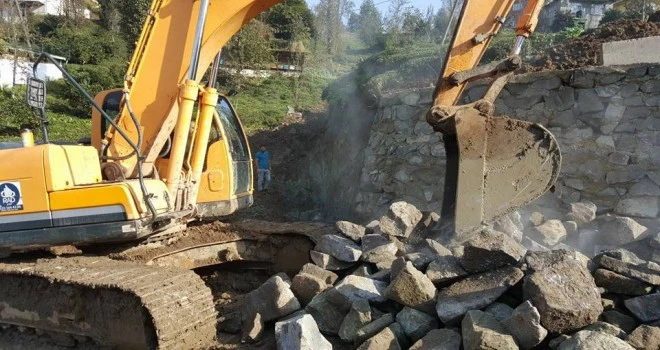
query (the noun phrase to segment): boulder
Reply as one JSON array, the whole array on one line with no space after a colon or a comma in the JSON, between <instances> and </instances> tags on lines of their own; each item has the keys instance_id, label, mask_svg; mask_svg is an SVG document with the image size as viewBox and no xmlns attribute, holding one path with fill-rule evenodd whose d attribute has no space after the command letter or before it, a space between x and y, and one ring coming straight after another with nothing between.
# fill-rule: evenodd
<instances>
[{"instance_id":1,"label":"boulder","mask_svg":"<svg viewBox=\"0 0 660 350\"><path fill-rule=\"evenodd\" d=\"M405 202L396 202L391 205L387 214L380 219L379 229L384 233L391 236L404 237L408 238L416 226L421 220L423 215L417 208L410 204Z\"/></svg>"},{"instance_id":2,"label":"boulder","mask_svg":"<svg viewBox=\"0 0 660 350\"><path fill-rule=\"evenodd\" d=\"M405 349L409 348L410 344L410 341L405 332L403 328L398 322L394 322L387 327L394 333L401 348Z\"/></svg>"},{"instance_id":3,"label":"boulder","mask_svg":"<svg viewBox=\"0 0 660 350\"><path fill-rule=\"evenodd\" d=\"M549 220L542 224L533 228L532 231L534 237L544 244L552 246L558 244L566 238L567 234L565 227L561 221L553 219L554 220Z\"/></svg>"},{"instance_id":4,"label":"boulder","mask_svg":"<svg viewBox=\"0 0 660 350\"><path fill-rule=\"evenodd\" d=\"M325 281L315 276L308 274L304 273L300 273L293 277L291 288L293 292L296 297L303 305L307 305L311 301L313 297L322 292L330 287Z\"/></svg>"},{"instance_id":5,"label":"boulder","mask_svg":"<svg viewBox=\"0 0 660 350\"><path fill-rule=\"evenodd\" d=\"M660 293L655 293L649 295L637 297L625 300L624 303L625 307L638 319L645 323L648 323L660 320Z\"/></svg>"},{"instance_id":6,"label":"boulder","mask_svg":"<svg viewBox=\"0 0 660 350\"><path fill-rule=\"evenodd\" d=\"M608 323L599 321L588 326L583 329L589 331L605 333L616 337L624 340L627 338L627 334L623 330L616 326Z\"/></svg>"},{"instance_id":7,"label":"boulder","mask_svg":"<svg viewBox=\"0 0 660 350\"><path fill-rule=\"evenodd\" d=\"M244 313L245 319L249 319L258 313L263 321L266 322L277 319L290 314L300 309L301 305L290 288L290 281L286 274L282 273L272 277L259 287L246 295L245 300L245 304L247 308Z\"/></svg>"},{"instance_id":8,"label":"boulder","mask_svg":"<svg viewBox=\"0 0 660 350\"><path fill-rule=\"evenodd\" d=\"M468 272L464 270L458 258L457 258L452 255L438 257L428 265L426 272L426 276L431 280L431 282L437 285L442 285L453 281L457 279L468 275Z\"/></svg>"},{"instance_id":9,"label":"boulder","mask_svg":"<svg viewBox=\"0 0 660 350\"><path fill-rule=\"evenodd\" d=\"M617 327L628 333L632 332L637 326L637 321L632 317L615 310L603 311L602 318L604 321Z\"/></svg>"},{"instance_id":10,"label":"boulder","mask_svg":"<svg viewBox=\"0 0 660 350\"><path fill-rule=\"evenodd\" d=\"M660 349L660 327L654 327L646 325L642 325L633 331L629 336L627 340L629 344L633 347L638 350L655 350Z\"/></svg>"},{"instance_id":11,"label":"boulder","mask_svg":"<svg viewBox=\"0 0 660 350\"><path fill-rule=\"evenodd\" d=\"M362 226L346 221L337 221L336 226L337 230L347 237L354 241L359 243L361 239L365 234L366 229Z\"/></svg>"},{"instance_id":12,"label":"boulder","mask_svg":"<svg viewBox=\"0 0 660 350\"><path fill-rule=\"evenodd\" d=\"M464 253L461 259L461 264L465 270L472 273L493 270L503 266L517 263L522 257L525 252L521 245L510 237L502 233L494 231L482 231L466 243L464 247Z\"/></svg>"},{"instance_id":13,"label":"boulder","mask_svg":"<svg viewBox=\"0 0 660 350\"><path fill-rule=\"evenodd\" d=\"M374 320L370 323L366 325L359 329L356 333L355 340L355 344L361 344L368 339L374 336L394 322L394 315L388 313Z\"/></svg>"},{"instance_id":14,"label":"boulder","mask_svg":"<svg viewBox=\"0 0 660 350\"><path fill-rule=\"evenodd\" d=\"M362 277L353 275L348 275L335 286L335 289L346 297L352 303L360 299L365 299L371 302L375 302L377 303L385 301L384 293L387 287L387 283L366 277Z\"/></svg>"},{"instance_id":15,"label":"boulder","mask_svg":"<svg viewBox=\"0 0 660 350\"><path fill-rule=\"evenodd\" d=\"M503 326L498 321L488 314L477 310L473 310L466 313L462 323L462 329L464 348L466 350L499 349L519 349L513 337L507 333Z\"/></svg>"},{"instance_id":16,"label":"boulder","mask_svg":"<svg viewBox=\"0 0 660 350\"><path fill-rule=\"evenodd\" d=\"M437 241L430 239L426 239L421 242L418 248L416 251L429 255L438 256L445 256L452 255L452 252ZM659 247L658 249L660 249L660 245Z\"/></svg>"},{"instance_id":17,"label":"boulder","mask_svg":"<svg viewBox=\"0 0 660 350\"><path fill-rule=\"evenodd\" d=\"M568 220L576 222L578 226L582 226L592 221L596 218L597 207L593 202L584 201L586 202L572 203L570 205L570 212L566 215Z\"/></svg>"},{"instance_id":18,"label":"boulder","mask_svg":"<svg viewBox=\"0 0 660 350\"><path fill-rule=\"evenodd\" d=\"M410 350L459 350L462 342L461 335L455 331L448 329L435 329L426 334L424 337L413 344Z\"/></svg>"},{"instance_id":19,"label":"boulder","mask_svg":"<svg viewBox=\"0 0 660 350\"><path fill-rule=\"evenodd\" d=\"M354 263L341 261L328 254L312 250L310 253L310 258L315 264L323 269L328 270L335 271L344 270L354 266Z\"/></svg>"},{"instance_id":20,"label":"boulder","mask_svg":"<svg viewBox=\"0 0 660 350\"><path fill-rule=\"evenodd\" d=\"M357 350L400 350L401 348L398 342L396 335L390 327L386 327L372 337L368 339L357 348Z\"/></svg>"},{"instance_id":21,"label":"boulder","mask_svg":"<svg viewBox=\"0 0 660 350\"><path fill-rule=\"evenodd\" d=\"M603 349L612 350L634 350L634 348L624 341L620 339L605 333L595 332L584 330L575 334L570 338L559 345L558 350L605 350Z\"/></svg>"},{"instance_id":22,"label":"boulder","mask_svg":"<svg viewBox=\"0 0 660 350\"><path fill-rule=\"evenodd\" d=\"M597 269L594 275L595 282L598 287L605 288L609 293L622 294L634 296L637 296L649 294L654 288L650 285L638 280L621 275L614 272L602 269Z\"/></svg>"},{"instance_id":23,"label":"boulder","mask_svg":"<svg viewBox=\"0 0 660 350\"><path fill-rule=\"evenodd\" d=\"M488 306L483 311L491 315L500 322L502 322L507 319L511 317L513 314L514 309L509 306L509 305L497 302L495 302Z\"/></svg>"},{"instance_id":24,"label":"boulder","mask_svg":"<svg viewBox=\"0 0 660 350\"><path fill-rule=\"evenodd\" d=\"M629 263L604 255L599 255L594 260L597 264L603 268L631 278L639 280L655 286L660 286L660 269L656 269L652 264L637 265Z\"/></svg>"},{"instance_id":25,"label":"boulder","mask_svg":"<svg viewBox=\"0 0 660 350\"><path fill-rule=\"evenodd\" d=\"M438 257L437 255L433 255L420 252L415 252L413 253L405 254L405 258L412 263L415 268L421 271L426 271L430 263Z\"/></svg>"},{"instance_id":26,"label":"boulder","mask_svg":"<svg viewBox=\"0 0 660 350\"><path fill-rule=\"evenodd\" d=\"M432 282L421 272L414 268L409 261L404 268L397 274L385 291L385 296L389 299L404 305L430 314L434 314L434 304L437 291Z\"/></svg>"},{"instance_id":27,"label":"boulder","mask_svg":"<svg viewBox=\"0 0 660 350\"><path fill-rule=\"evenodd\" d=\"M303 273L315 276L321 279L327 283L325 284L333 285L336 281L338 277L337 274L327 270L325 270L318 266L310 263L304 264L299 273Z\"/></svg>"},{"instance_id":28,"label":"boulder","mask_svg":"<svg viewBox=\"0 0 660 350\"><path fill-rule=\"evenodd\" d=\"M617 245L621 245L642 239L645 235L647 231L646 227L639 224L631 218L618 216L610 216L604 218L600 225L602 237L605 239L605 244Z\"/></svg>"},{"instance_id":29,"label":"boulder","mask_svg":"<svg viewBox=\"0 0 660 350\"><path fill-rule=\"evenodd\" d=\"M361 258L362 261L368 262L376 264L390 264L396 258L396 254L398 249L395 243L388 243L367 251L364 251Z\"/></svg>"},{"instance_id":30,"label":"boulder","mask_svg":"<svg viewBox=\"0 0 660 350\"><path fill-rule=\"evenodd\" d=\"M548 346L549 348L554 350L558 348L562 343L571 338L570 337L569 335L562 334L553 339L548 342Z\"/></svg>"},{"instance_id":31,"label":"boulder","mask_svg":"<svg viewBox=\"0 0 660 350\"><path fill-rule=\"evenodd\" d=\"M278 350L300 349L303 350L331 350L333 345L321 334L313 317L308 314L304 314L289 319L278 322L275 325L276 340Z\"/></svg>"},{"instance_id":32,"label":"boulder","mask_svg":"<svg viewBox=\"0 0 660 350\"><path fill-rule=\"evenodd\" d=\"M524 236L521 242L522 246L529 251L550 251L547 247L536 241L527 236Z\"/></svg>"},{"instance_id":33,"label":"boulder","mask_svg":"<svg viewBox=\"0 0 660 350\"><path fill-rule=\"evenodd\" d=\"M351 304L348 298L334 288L330 288L322 293L315 296L305 309L314 319L318 325L318 328L324 333L334 335L338 334L343 320L350 310Z\"/></svg>"},{"instance_id":34,"label":"boulder","mask_svg":"<svg viewBox=\"0 0 660 350\"><path fill-rule=\"evenodd\" d=\"M660 210L658 204L658 197L654 196L641 196L637 197L632 197L619 200L614 210L615 213L621 215L648 218L655 218Z\"/></svg>"},{"instance_id":35,"label":"boulder","mask_svg":"<svg viewBox=\"0 0 660 350\"><path fill-rule=\"evenodd\" d=\"M513 213L505 216L496 222L493 226L495 231L501 232L510 237L517 242L520 243L523 237L523 227L521 221L520 215L517 211Z\"/></svg>"},{"instance_id":36,"label":"boulder","mask_svg":"<svg viewBox=\"0 0 660 350\"><path fill-rule=\"evenodd\" d=\"M528 301L526 301L515 309L511 317L502 322L511 335L515 338L520 347L527 349L531 349L539 344L544 340L548 333L548 332L540 323L540 315L537 309Z\"/></svg>"},{"instance_id":37,"label":"boulder","mask_svg":"<svg viewBox=\"0 0 660 350\"><path fill-rule=\"evenodd\" d=\"M339 260L347 262L354 262L358 261L362 254L360 247L351 240L341 236L330 234L321 237L318 241L314 249L315 250L330 255Z\"/></svg>"},{"instance_id":38,"label":"boulder","mask_svg":"<svg viewBox=\"0 0 660 350\"><path fill-rule=\"evenodd\" d=\"M339 331L339 335L342 340L350 343L354 342L357 331L372 321L371 312L371 308L368 301L361 299L353 302L351 309L342 322Z\"/></svg>"},{"instance_id":39,"label":"boulder","mask_svg":"<svg viewBox=\"0 0 660 350\"><path fill-rule=\"evenodd\" d=\"M396 322L402 326L406 335L414 342L420 339L433 329L437 329L438 325L437 317L428 314L412 308L404 307L396 316Z\"/></svg>"},{"instance_id":40,"label":"boulder","mask_svg":"<svg viewBox=\"0 0 660 350\"><path fill-rule=\"evenodd\" d=\"M438 315L441 321L447 325L454 325L458 324L465 313L471 310L479 310L491 304L522 279L524 275L520 269L513 267L504 267L496 270L470 276L456 283L441 291L438 295L436 309Z\"/></svg>"},{"instance_id":41,"label":"boulder","mask_svg":"<svg viewBox=\"0 0 660 350\"><path fill-rule=\"evenodd\" d=\"M549 253L535 253L536 261L530 265L533 271L525 277L523 286L524 298L531 301L538 310L541 316L541 324L549 331L553 333L565 333L577 330L595 322L603 310L601 299L593 278L587 269L582 263L566 254L560 255ZM530 260L526 259L528 266ZM542 259L544 255L548 259Z\"/></svg>"},{"instance_id":42,"label":"boulder","mask_svg":"<svg viewBox=\"0 0 660 350\"><path fill-rule=\"evenodd\" d=\"M647 264L645 260L641 259L634 253L626 249L621 248L612 249L603 251L597 256L605 255L618 260L635 265L642 265Z\"/></svg>"}]
</instances>

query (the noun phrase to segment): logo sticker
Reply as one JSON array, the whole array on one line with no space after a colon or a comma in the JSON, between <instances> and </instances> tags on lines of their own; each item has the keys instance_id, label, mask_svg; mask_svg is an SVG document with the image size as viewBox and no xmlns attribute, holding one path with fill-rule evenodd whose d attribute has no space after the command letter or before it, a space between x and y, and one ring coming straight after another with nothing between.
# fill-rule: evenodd
<instances>
[{"instance_id":1,"label":"logo sticker","mask_svg":"<svg viewBox=\"0 0 660 350\"><path fill-rule=\"evenodd\" d=\"M21 196L21 189L20 182L8 182L6 183L0 183L0 212L18 211L23 210L23 202Z\"/></svg>"}]
</instances>

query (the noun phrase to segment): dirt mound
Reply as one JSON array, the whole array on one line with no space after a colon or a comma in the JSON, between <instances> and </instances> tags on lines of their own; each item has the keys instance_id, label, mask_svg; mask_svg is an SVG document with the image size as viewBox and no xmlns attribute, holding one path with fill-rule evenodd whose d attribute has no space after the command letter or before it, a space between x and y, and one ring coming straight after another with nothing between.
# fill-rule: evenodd
<instances>
[{"instance_id":1,"label":"dirt mound","mask_svg":"<svg viewBox=\"0 0 660 350\"><path fill-rule=\"evenodd\" d=\"M660 23L637 20L625 20L606 24L598 28L587 32L580 37L555 46L548 49L545 53L534 58L525 69L527 71L560 70L571 69L581 67L601 65L602 43L623 40L633 39L651 36L656 36L660 35Z\"/></svg>"}]
</instances>

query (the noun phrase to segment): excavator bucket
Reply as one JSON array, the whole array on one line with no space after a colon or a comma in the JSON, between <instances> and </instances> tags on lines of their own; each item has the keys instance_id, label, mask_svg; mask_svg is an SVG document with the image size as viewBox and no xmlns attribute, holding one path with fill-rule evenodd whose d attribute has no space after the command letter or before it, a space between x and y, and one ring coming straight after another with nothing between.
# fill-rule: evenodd
<instances>
[{"instance_id":1,"label":"excavator bucket","mask_svg":"<svg viewBox=\"0 0 660 350\"><path fill-rule=\"evenodd\" d=\"M505 117L489 116L482 114L474 108L466 107L459 110L453 119L455 133L444 134L447 157L447 167L443 213L443 218L451 231L457 233L457 239L465 238L485 225L493 222L535 200L551 188L556 180L560 169L561 157L558 145L553 135L545 128L537 124Z\"/></svg>"}]
</instances>

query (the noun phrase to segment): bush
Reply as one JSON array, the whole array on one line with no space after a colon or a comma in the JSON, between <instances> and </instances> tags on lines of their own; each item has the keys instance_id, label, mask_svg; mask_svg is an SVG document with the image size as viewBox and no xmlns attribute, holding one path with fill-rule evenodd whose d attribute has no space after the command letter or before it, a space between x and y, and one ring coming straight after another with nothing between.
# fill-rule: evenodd
<instances>
[{"instance_id":1,"label":"bush","mask_svg":"<svg viewBox=\"0 0 660 350\"><path fill-rule=\"evenodd\" d=\"M5 88L0 90L0 137L13 137L18 138L22 129L27 128L36 130L40 124L39 120L33 117L32 113L25 100L25 90L22 86L12 89Z\"/></svg>"},{"instance_id":2,"label":"bush","mask_svg":"<svg viewBox=\"0 0 660 350\"><path fill-rule=\"evenodd\" d=\"M89 64L96 65L108 60L116 59L121 60L126 60L128 53L125 41L118 35L104 29L96 24L90 22L76 27L72 27L65 25L60 25L40 40L43 50L50 53L66 57L70 63L77 64Z\"/></svg>"}]
</instances>

